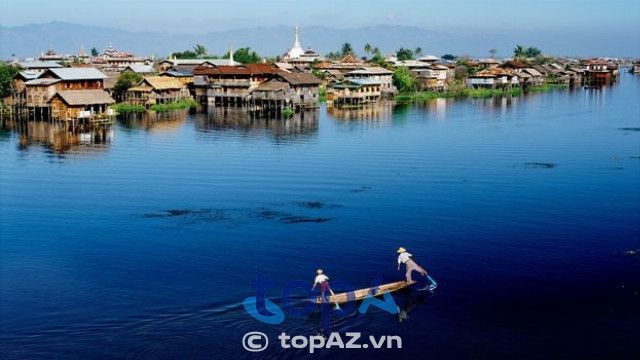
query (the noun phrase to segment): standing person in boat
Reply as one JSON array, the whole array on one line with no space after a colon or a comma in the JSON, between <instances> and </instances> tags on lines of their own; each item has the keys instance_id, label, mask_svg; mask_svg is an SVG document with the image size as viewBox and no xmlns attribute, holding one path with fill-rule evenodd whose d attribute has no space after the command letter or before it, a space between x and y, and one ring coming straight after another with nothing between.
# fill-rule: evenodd
<instances>
[{"instance_id":1,"label":"standing person in boat","mask_svg":"<svg viewBox=\"0 0 640 360\"><path fill-rule=\"evenodd\" d=\"M329 277L325 275L324 274L322 269L318 269L317 272L312 289L313 290L315 289L318 284L320 287L321 297L324 301L325 297L325 293L328 289L335 300L335 295L330 286L328 281Z\"/></svg>"},{"instance_id":2,"label":"standing person in boat","mask_svg":"<svg viewBox=\"0 0 640 360\"><path fill-rule=\"evenodd\" d=\"M400 269L400 265L405 263L406 271L406 280L408 284L413 284L415 281L412 280L412 272L417 271L424 276L428 276L428 273L412 259L412 255L405 250L407 249L401 247L397 250L398 256L398 272Z\"/></svg>"}]
</instances>

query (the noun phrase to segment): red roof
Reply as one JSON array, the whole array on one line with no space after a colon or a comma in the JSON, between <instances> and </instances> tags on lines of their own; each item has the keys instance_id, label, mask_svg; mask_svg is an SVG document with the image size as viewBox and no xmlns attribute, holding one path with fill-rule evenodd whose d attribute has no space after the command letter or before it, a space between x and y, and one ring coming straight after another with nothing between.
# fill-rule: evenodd
<instances>
[{"instance_id":1,"label":"red roof","mask_svg":"<svg viewBox=\"0 0 640 360\"><path fill-rule=\"evenodd\" d=\"M233 65L209 66L199 66L193 69L193 75L250 75L273 74L279 73L282 71L272 64L266 64L260 63L258 64L247 64L231 66Z\"/></svg>"}]
</instances>

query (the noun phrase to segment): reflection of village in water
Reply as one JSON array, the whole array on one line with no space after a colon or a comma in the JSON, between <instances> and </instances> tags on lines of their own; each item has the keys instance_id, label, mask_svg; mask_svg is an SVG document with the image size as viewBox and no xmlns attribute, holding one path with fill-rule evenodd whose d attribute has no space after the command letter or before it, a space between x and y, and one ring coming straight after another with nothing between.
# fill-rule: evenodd
<instances>
[{"instance_id":1,"label":"reflection of village in water","mask_svg":"<svg viewBox=\"0 0 640 360\"><path fill-rule=\"evenodd\" d=\"M16 134L19 138L18 145L20 150L29 150L35 146L50 149L53 153L62 154L71 152L76 153L86 153L101 152L107 149L114 137L114 132L110 124L95 125L66 122L42 121L28 121L20 120L6 119L2 121L2 129Z\"/></svg>"},{"instance_id":2,"label":"reflection of village in water","mask_svg":"<svg viewBox=\"0 0 640 360\"><path fill-rule=\"evenodd\" d=\"M285 117L275 114L271 116L250 114L244 109L240 107L209 107L206 113L200 115L195 118L196 124L196 130L204 132L209 132L235 130L247 134L257 134L265 132L276 138L288 138L310 136L317 134L319 126L319 110L314 110L302 111L294 113L291 117Z\"/></svg>"},{"instance_id":3,"label":"reflection of village in water","mask_svg":"<svg viewBox=\"0 0 640 360\"><path fill-rule=\"evenodd\" d=\"M179 110L164 112L147 111L142 113L131 113L119 116L118 119L119 123L126 129L142 129L151 132L156 132L174 131L181 127L189 116L189 110L183 109L184 110Z\"/></svg>"},{"instance_id":4,"label":"reflection of village in water","mask_svg":"<svg viewBox=\"0 0 640 360\"><path fill-rule=\"evenodd\" d=\"M382 102L354 107L328 107L327 112L329 116L337 120L347 121L362 122L382 123L391 121L393 117L394 107L394 102L390 101L382 101Z\"/></svg>"},{"instance_id":5,"label":"reflection of village in water","mask_svg":"<svg viewBox=\"0 0 640 360\"><path fill-rule=\"evenodd\" d=\"M439 98L417 104L406 104L389 101L380 102L359 107L345 107L339 108L331 107L327 108L327 113L332 119L344 122L349 122L353 125L358 124L363 127L372 128L385 125L392 124L404 119L403 115L407 113L410 109L420 109L426 113L428 117L432 117L438 119L444 119L447 109L452 103L451 99Z\"/></svg>"},{"instance_id":6,"label":"reflection of village in water","mask_svg":"<svg viewBox=\"0 0 640 360\"><path fill-rule=\"evenodd\" d=\"M452 107L464 103L471 104L475 109L504 115L516 109L518 105L539 97L556 96L551 92L545 93L530 93L520 97L503 96L499 97L458 99L452 98L438 98L418 103L404 104L393 101L386 101L354 107L323 107L319 110L295 112L290 118L275 114L271 116L250 114L243 107L211 107L204 109L161 112L149 111L118 116L117 124L80 124L76 122L52 121L37 121L24 119L6 118L1 122L3 132L18 134L20 150L27 150L36 145L60 154L71 152L85 153L105 151L114 139L114 125L125 131L132 129L140 129L150 132L168 132L177 131L191 120L197 132L215 132L236 131L245 135L266 135L279 139L294 138L317 135L319 129L320 112L326 111L329 120L347 123L358 128L375 128L381 126L399 124L412 109L423 112L425 118L442 121L446 119L448 110ZM605 87L597 89L565 89L558 91L557 96L580 96L595 107L604 106L608 89Z\"/></svg>"}]
</instances>

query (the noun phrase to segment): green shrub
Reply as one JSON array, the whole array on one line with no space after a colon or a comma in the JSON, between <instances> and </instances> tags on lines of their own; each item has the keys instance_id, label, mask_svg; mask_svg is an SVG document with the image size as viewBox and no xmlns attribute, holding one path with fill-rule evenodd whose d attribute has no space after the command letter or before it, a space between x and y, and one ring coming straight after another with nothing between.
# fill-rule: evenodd
<instances>
[{"instance_id":1,"label":"green shrub","mask_svg":"<svg viewBox=\"0 0 640 360\"><path fill-rule=\"evenodd\" d=\"M188 98L180 100L162 104L156 104L151 106L149 109L158 112L163 112L177 110L194 108L197 106L197 102L191 98Z\"/></svg>"},{"instance_id":2,"label":"green shrub","mask_svg":"<svg viewBox=\"0 0 640 360\"><path fill-rule=\"evenodd\" d=\"M118 114L130 113L139 112L144 112L146 108L142 105L137 105L126 103L116 103L118 104L111 105L111 108L115 110Z\"/></svg>"},{"instance_id":3,"label":"green shrub","mask_svg":"<svg viewBox=\"0 0 640 360\"><path fill-rule=\"evenodd\" d=\"M282 111L282 113L283 117L287 117L285 118L292 117L294 114L294 110L289 107L285 107Z\"/></svg>"}]
</instances>

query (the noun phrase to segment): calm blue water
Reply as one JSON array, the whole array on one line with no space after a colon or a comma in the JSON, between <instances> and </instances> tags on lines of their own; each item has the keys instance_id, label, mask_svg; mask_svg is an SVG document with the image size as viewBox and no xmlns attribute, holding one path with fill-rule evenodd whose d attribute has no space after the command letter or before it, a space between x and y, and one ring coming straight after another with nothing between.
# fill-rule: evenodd
<instances>
[{"instance_id":1,"label":"calm blue water","mask_svg":"<svg viewBox=\"0 0 640 360\"><path fill-rule=\"evenodd\" d=\"M319 314L287 319L280 325L261 324L244 311L241 300L256 293L249 285L258 271L275 283L267 294L279 304L281 287L294 279L311 282L319 266L332 278L365 288L378 272L387 281L401 280L404 272L396 272L396 247L404 245L441 284L434 294L410 290L396 294L396 301L409 317L405 320L379 310L332 321L332 331L359 331L366 335L400 335L404 341L402 350L329 350L315 356L340 359L352 356L447 359L631 358L640 354L640 255L624 255L640 246L640 77L624 76L618 85L601 90L557 91L514 99L438 100L423 106L380 106L362 111L318 112L288 121L254 121L241 114L170 114L157 119L124 120L110 127L69 131L51 124L6 122L0 136L0 359L160 358L164 359L295 358L306 352L280 349L275 338L282 330L292 335L315 335L319 329ZM273 342L264 353L251 354L242 349L241 338L247 331L264 331Z\"/></svg>"}]
</instances>

